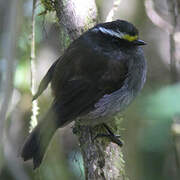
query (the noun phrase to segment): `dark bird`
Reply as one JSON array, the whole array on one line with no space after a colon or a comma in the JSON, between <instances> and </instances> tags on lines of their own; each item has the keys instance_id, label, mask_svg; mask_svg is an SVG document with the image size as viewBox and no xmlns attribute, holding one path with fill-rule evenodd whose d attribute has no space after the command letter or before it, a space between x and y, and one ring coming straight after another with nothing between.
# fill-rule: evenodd
<instances>
[{"instance_id":1,"label":"dark bird","mask_svg":"<svg viewBox=\"0 0 180 180\"><path fill-rule=\"evenodd\" d=\"M73 41L64 53L50 68L40 84L38 91L33 99L36 99L47 87L50 82L55 100L53 102L47 113L44 117L30 134L23 146L20 154L25 161L33 158L34 168L38 168L41 163L49 143L53 135L57 129L64 126L78 118L82 119L81 123L85 125L92 126L100 124L104 124L107 129L105 123L111 120L113 116L125 109L137 95L142 88L145 82L147 66L142 47L146 43L138 38L138 31L133 24L123 20L117 20L115 21L99 24L90 29L84 33L77 39ZM116 143L121 145L120 140Z\"/></svg>"}]
</instances>

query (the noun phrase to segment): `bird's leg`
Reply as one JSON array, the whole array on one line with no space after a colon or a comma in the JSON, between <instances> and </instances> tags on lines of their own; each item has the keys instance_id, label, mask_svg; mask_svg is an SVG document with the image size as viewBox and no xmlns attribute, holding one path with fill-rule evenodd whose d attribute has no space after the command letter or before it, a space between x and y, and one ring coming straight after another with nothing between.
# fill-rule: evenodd
<instances>
[{"instance_id":1,"label":"bird's leg","mask_svg":"<svg viewBox=\"0 0 180 180\"><path fill-rule=\"evenodd\" d=\"M105 128L108 133L109 134L97 134L94 139L101 137L106 137L110 138L111 141L115 143L121 147L122 147L123 144L121 140L119 138L121 137L118 135L114 135L114 134L110 129L104 122L103 124L104 128Z\"/></svg>"}]
</instances>

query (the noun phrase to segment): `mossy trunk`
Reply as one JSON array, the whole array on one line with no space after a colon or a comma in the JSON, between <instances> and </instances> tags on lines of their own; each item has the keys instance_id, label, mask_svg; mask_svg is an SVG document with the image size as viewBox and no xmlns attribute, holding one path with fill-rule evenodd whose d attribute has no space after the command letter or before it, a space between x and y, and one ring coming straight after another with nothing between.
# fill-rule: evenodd
<instances>
[{"instance_id":1,"label":"mossy trunk","mask_svg":"<svg viewBox=\"0 0 180 180\"><path fill-rule=\"evenodd\" d=\"M92 139L100 132L104 131L102 127L100 126L92 128L85 126L81 126L77 121L74 128L75 133L78 137L81 150L84 162L85 176L87 180L124 180L125 178L124 162L121 148L117 145L108 141L107 142L107 138L101 138L94 140ZM63 34L62 40L65 46L78 37L84 31L96 24L98 20L98 16L95 1L93 0L55 0L55 8L57 15L59 21L61 34ZM115 133L119 130L112 127L117 127L115 121L111 121L113 123L109 124L113 129Z\"/></svg>"}]
</instances>

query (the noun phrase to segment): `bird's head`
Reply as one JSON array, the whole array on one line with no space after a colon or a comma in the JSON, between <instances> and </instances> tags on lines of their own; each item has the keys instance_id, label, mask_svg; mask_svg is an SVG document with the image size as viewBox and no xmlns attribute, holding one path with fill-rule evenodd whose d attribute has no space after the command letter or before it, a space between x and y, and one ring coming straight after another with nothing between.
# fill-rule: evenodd
<instances>
[{"instance_id":1,"label":"bird's head","mask_svg":"<svg viewBox=\"0 0 180 180\"><path fill-rule=\"evenodd\" d=\"M110 22L109 22L96 25L95 27L90 30L97 34L101 33L106 39L106 37L112 39L110 38L115 39L130 45L141 46L139 45L143 45L147 44L143 41L139 39L138 32L137 28L132 24L126 21L122 20L118 20Z\"/></svg>"}]
</instances>

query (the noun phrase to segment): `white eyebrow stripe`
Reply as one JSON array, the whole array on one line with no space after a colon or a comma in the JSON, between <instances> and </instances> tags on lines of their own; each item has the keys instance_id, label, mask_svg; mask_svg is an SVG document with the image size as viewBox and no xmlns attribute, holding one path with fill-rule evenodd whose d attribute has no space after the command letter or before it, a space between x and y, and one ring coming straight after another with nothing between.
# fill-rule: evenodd
<instances>
[{"instance_id":1,"label":"white eyebrow stripe","mask_svg":"<svg viewBox=\"0 0 180 180\"><path fill-rule=\"evenodd\" d=\"M121 32L116 32L112 30L104 28L105 27L97 27L99 28L95 28L94 31L97 31L95 32L99 31L103 32L101 33L107 34L111 36L115 36L116 37L121 38L126 34Z\"/></svg>"}]
</instances>

